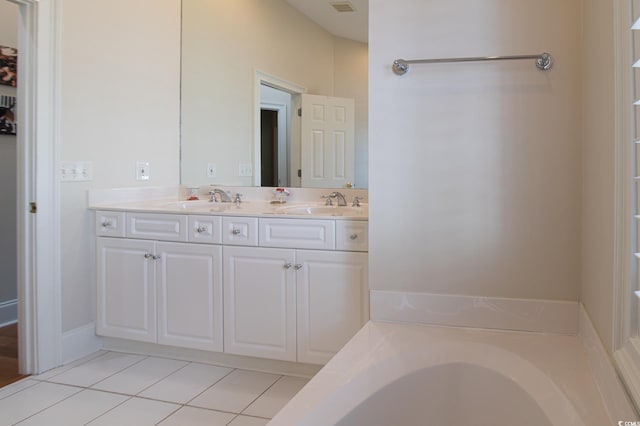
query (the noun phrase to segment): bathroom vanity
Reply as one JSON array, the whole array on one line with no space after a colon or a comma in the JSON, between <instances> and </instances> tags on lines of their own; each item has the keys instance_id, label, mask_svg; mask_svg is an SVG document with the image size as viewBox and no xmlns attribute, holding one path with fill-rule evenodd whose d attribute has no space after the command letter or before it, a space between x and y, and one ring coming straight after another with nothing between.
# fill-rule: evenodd
<instances>
[{"instance_id":1,"label":"bathroom vanity","mask_svg":"<svg viewBox=\"0 0 640 426\"><path fill-rule=\"evenodd\" d=\"M97 290L97 314L96 329L98 335L178 347L313 364L324 364L354 335L369 318L367 232L367 207L324 207L307 203L275 206L263 201L247 202L240 204L158 200L134 203L119 203L95 207Z\"/></svg>"}]
</instances>

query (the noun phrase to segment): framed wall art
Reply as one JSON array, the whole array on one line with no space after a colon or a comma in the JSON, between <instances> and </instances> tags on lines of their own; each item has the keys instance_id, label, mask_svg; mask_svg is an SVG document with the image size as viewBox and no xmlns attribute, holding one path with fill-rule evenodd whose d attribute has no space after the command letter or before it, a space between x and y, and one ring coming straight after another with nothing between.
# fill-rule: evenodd
<instances>
[{"instance_id":1,"label":"framed wall art","mask_svg":"<svg viewBox=\"0 0 640 426\"><path fill-rule=\"evenodd\" d=\"M17 86L17 49L5 46L0 46L0 84L15 87Z\"/></svg>"},{"instance_id":2,"label":"framed wall art","mask_svg":"<svg viewBox=\"0 0 640 426\"><path fill-rule=\"evenodd\" d=\"M10 96L0 96L0 135L15 135L17 130L17 125L15 117L15 113L16 97Z\"/></svg>"}]
</instances>

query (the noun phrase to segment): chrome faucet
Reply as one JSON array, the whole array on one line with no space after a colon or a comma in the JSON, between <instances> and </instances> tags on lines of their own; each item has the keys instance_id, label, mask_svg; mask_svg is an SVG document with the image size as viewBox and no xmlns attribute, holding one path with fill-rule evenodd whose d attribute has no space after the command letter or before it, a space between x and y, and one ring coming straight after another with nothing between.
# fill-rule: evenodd
<instances>
[{"instance_id":1,"label":"chrome faucet","mask_svg":"<svg viewBox=\"0 0 640 426\"><path fill-rule=\"evenodd\" d=\"M210 191L209 190L210 200L212 202L217 202L216 198L216 194L219 195L219 202L225 203L229 203L232 202L232 201L228 194L224 191L220 189L216 188Z\"/></svg>"},{"instance_id":2,"label":"chrome faucet","mask_svg":"<svg viewBox=\"0 0 640 426\"><path fill-rule=\"evenodd\" d=\"M328 195L329 199L333 198L337 199L337 205L340 206L347 206L347 202L345 197L341 192L335 191Z\"/></svg>"}]
</instances>

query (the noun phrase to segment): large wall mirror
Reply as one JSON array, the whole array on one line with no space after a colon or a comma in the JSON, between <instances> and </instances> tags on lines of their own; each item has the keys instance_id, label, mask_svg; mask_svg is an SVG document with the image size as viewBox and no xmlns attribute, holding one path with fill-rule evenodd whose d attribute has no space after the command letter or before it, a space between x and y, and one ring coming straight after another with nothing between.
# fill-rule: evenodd
<instances>
[{"instance_id":1,"label":"large wall mirror","mask_svg":"<svg viewBox=\"0 0 640 426\"><path fill-rule=\"evenodd\" d=\"M350 3L356 12L338 12L328 0L182 0L181 143L181 183L190 187L209 184L230 186L349 187L364 188L368 187L367 144L368 110L368 49L366 37L367 0L355 0ZM329 170L347 176L342 180L314 180L314 170ZM330 131L340 136L331 140L315 130L316 119L324 119ZM364 25L362 34L341 32L339 25L348 31Z\"/></svg>"}]
</instances>

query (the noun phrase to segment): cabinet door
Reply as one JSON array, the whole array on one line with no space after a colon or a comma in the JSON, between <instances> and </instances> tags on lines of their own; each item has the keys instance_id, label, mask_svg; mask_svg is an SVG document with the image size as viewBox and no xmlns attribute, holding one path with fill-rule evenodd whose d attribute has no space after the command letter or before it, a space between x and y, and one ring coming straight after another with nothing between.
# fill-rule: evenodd
<instances>
[{"instance_id":1,"label":"cabinet door","mask_svg":"<svg viewBox=\"0 0 640 426\"><path fill-rule=\"evenodd\" d=\"M294 250L244 247L229 247L225 246L223 250L224 260L224 344L225 352L237 354L292 361L296 361L295 326L295 291L293 266Z\"/></svg>"},{"instance_id":2,"label":"cabinet door","mask_svg":"<svg viewBox=\"0 0 640 426\"><path fill-rule=\"evenodd\" d=\"M163 344L204 350L223 351L222 330L222 251L220 246L182 243L157 243L156 252L159 257L156 267L158 294L158 343Z\"/></svg>"},{"instance_id":3,"label":"cabinet door","mask_svg":"<svg viewBox=\"0 0 640 426\"><path fill-rule=\"evenodd\" d=\"M362 327L369 317L368 278L368 255L364 253L313 251L298 250L296 254L297 280L297 342L298 362L324 364L347 343L350 338Z\"/></svg>"},{"instance_id":4,"label":"cabinet door","mask_svg":"<svg viewBox=\"0 0 640 426\"><path fill-rule=\"evenodd\" d=\"M130 339L147 342L156 342L155 279L155 270L152 265L155 242L117 238L98 237L97 242L97 298L98 302L97 311L97 334L105 336Z\"/></svg>"}]
</instances>

